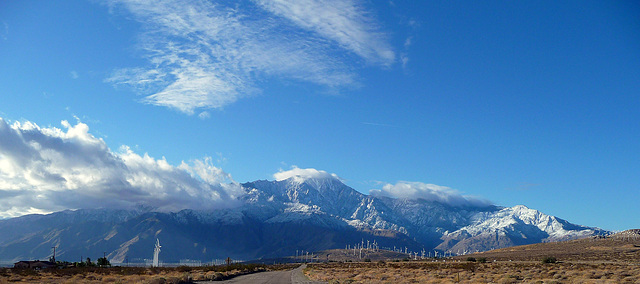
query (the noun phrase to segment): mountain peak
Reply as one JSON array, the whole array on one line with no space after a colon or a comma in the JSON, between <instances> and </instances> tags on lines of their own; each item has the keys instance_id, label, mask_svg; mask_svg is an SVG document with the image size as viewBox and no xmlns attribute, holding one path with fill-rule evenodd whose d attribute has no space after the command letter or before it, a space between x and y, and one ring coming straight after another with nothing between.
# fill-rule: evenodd
<instances>
[{"instance_id":1,"label":"mountain peak","mask_svg":"<svg viewBox=\"0 0 640 284\"><path fill-rule=\"evenodd\" d=\"M47 247L61 245L61 258L87 253L96 254L111 250L108 258L119 260L145 257L158 237L166 244L165 256L174 259L188 258L205 260L225 256L247 259L287 255L301 247L316 250L340 247L375 238L382 245L408 247L415 250L432 249L454 253L488 250L494 248L607 234L604 230L576 225L522 205L511 207L463 207L449 206L440 200L380 197L365 195L344 184L336 175L313 169L294 169L274 175L276 181L263 180L242 184L247 193L243 198L244 206L235 209L197 210L184 210L176 213L153 212L153 208L140 207L130 210L84 209L46 215L34 215L0 221L0 255L13 259L42 258L50 253ZM403 187L405 183L395 189L417 189L456 196L449 191L428 186Z\"/></svg>"}]
</instances>

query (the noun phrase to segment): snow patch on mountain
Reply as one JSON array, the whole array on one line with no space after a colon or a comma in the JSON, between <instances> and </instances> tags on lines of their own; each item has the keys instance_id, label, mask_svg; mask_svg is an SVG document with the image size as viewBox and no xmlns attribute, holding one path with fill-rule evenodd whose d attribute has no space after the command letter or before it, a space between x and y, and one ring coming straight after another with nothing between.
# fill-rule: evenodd
<instances>
[{"instance_id":1,"label":"snow patch on mountain","mask_svg":"<svg viewBox=\"0 0 640 284\"><path fill-rule=\"evenodd\" d=\"M567 240L602 234L606 233L601 229L575 225L556 217L545 214L537 210L521 205L511 207L503 208L497 211L477 212L469 217L469 224L451 232L445 232L442 238L445 242L438 247L443 250L459 249L461 245L469 246L469 240L474 240L474 246L478 251L527 243ZM484 247L477 244L486 243Z\"/></svg>"},{"instance_id":2,"label":"snow patch on mountain","mask_svg":"<svg viewBox=\"0 0 640 284\"><path fill-rule=\"evenodd\" d=\"M454 246L460 250L472 249L481 251L499 247L553 240L571 239L599 234L602 230L575 225L563 220L520 205L508 208L499 207L461 194L450 188L419 183L404 182L383 187L384 191L372 191L372 195L366 195L356 191L331 174L313 169L301 169L295 168L278 176L276 181L260 181L244 184L248 193L247 198L256 202L265 208L270 206L274 211L268 222L316 222L323 226L330 226L336 222L361 230L389 230L398 232L422 243L428 248L447 250ZM409 190L402 194L403 189Z\"/></svg>"},{"instance_id":3,"label":"snow patch on mountain","mask_svg":"<svg viewBox=\"0 0 640 284\"><path fill-rule=\"evenodd\" d=\"M150 207L140 207L127 210L96 209L58 212L48 215L34 215L0 221L0 254L17 251L13 246L34 247L34 242L41 243L43 236L49 243L38 250L38 256L50 253L45 248L64 240L74 240L64 246L70 249L61 253L77 254L95 248L81 245L88 239L94 242L108 243L115 250L110 256L119 258L143 255L159 234L170 243L182 244L171 252L168 246L166 252L175 256L190 254L189 258L204 259L222 255L241 257L261 257L267 255L283 255L301 247L320 250L339 247L368 238L374 238L389 246L409 246L416 250L427 249L458 253L481 251L510 246L607 234L604 230L576 225L525 206L503 207L461 201L462 195L454 198L451 191L435 186L424 187L415 183L413 189L423 188L422 194L416 191L392 196L363 194L346 185L336 175L313 169L294 169L280 174L275 181L262 180L241 184L242 194L235 199L241 206L206 210L184 210L173 213L160 213ZM440 198L415 198L431 194ZM386 187L390 193L402 187Z\"/></svg>"}]
</instances>

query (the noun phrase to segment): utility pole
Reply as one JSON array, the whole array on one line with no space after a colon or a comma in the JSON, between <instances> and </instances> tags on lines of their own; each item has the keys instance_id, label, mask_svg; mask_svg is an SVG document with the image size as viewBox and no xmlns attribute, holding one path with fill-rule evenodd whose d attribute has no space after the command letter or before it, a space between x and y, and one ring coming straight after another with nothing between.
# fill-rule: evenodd
<instances>
[{"instance_id":1,"label":"utility pole","mask_svg":"<svg viewBox=\"0 0 640 284\"><path fill-rule=\"evenodd\" d=\"M56 251L56 247L55 246L51 247L53 248L53 256L52 260L54 261L51 261L55 263L56 262L55 255Z\"/></svg>"}]
</instances>

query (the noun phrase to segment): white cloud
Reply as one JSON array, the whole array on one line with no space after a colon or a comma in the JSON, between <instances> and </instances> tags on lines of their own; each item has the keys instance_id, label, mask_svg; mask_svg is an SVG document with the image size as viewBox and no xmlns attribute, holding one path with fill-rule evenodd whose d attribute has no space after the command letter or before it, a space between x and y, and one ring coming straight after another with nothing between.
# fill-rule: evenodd
<instances>
[{"instance_id":1,"label":"white cloud","mask_svg":"<svg viewBox=\"0 0 640 284\"><path fill-rule=\"evenodd\" d=\"M242 98L262 92L255 83L266 78L281 78L313 83L331 89L357 85L353 68L338 51L348 50L370 62L385 65L393 63L393 52L364 10L353 3L334 3L337 7L323 6L321 2L308 2L317 9L315 18L304 20L312 11L299 9L300 4L282 2L272 5L260 2L259 6L267 9L261 10L249 3L213 3L201 1L163 1L145 2L123 0L109 3L112 11L122 7L143 25L144 33L140 38L140 47L149 63L148 67L135 67L116 70L106 81L118 85L130 86L145 95L144 102L173 108L188 114L194 114L196 110L221 108ZM267 10L283 17L274 17ZM309 30L317 32L312 35Z\"/></svg>"},{"instance_id":2,"label":"white cloud","mask_svg":"<svg viewBox=\"0 0 640 284\"><path fill-rule=\"evenodd\" d=\"M206 111L204 111L202 112L197 116L201 119L204 120L210 117L210 113Z\"/></svg>"},{"instance_id":3,"label":"white cloud","mask_svg":"<svg viewBox=\"0 0 640 284\"><path fill-rule=\"evenodd\" d=\"M405 54L403 53L401 56L401 61L403 69L406 69L409 62L409 57Z\"/></svg>"},{"instance_id":4,"label":"white cloud","mask_svg":"<svg viewBox=\"0 0 640 284\"><path fill-rule=\"evenodd\" d=\"M288 19L300 27L317 33L323 37L334 41L344 48L371 62L390 66L395 60L394 52L385 39L385 35L378 31L376 22L358 1L348 0L253 0L261 6L277 15Z\"/></svg>"},{"instance_id":5,"label":"white cloud","mask_svg":"<svg viewBox=\"0 0 640 284\"><path fill-rule=\"evenodd\" d=\"M74 71L70 71L70 77L73 79L78 79L79 77L78 73L76 72L78 71L72 70Z\"/></svg>"},{"instance_id":6,"label":"white cloud","mask_svg":"<svg viewBox=\"0 0 640 284\"><path fill-rule=\"evenodd\" d=\"M286 180L292 178L296 182L301 183L309 179L334 179L341 180L336 174L325 172L327 171L318 170L311 168L301 169L295 166L293 166L291 170L285 171L281 170L273 175L273 176L277 181L281 181Z\"/></svg>"},{"instance_id":7,"label":"white cloud","mask_svg":"<svg viewBox=\"0 0 640 284\"><path fill-rule=\"evenodd\" d=\"M0 33L0 38L1 36L3 40L7 40L8 39L9 31L9 25L5 22L3 20L2 25L3 23L3 28L1 32Z\"/></svg>"},{"instance_id":8,"label":"white cloud","mask_svg":"<svg viewBox=\"0 0 640 284\"><path fill-rule=\"evenodd\" d=\"M405 50L406 49L407 49L411 46L413 38L411 37L407 37L404 43Z\"/></svg>"},{"instance_id":9,"label":"white cloud","mask_svg":"<svg viewBox=\"0 0 640 284\"><path fill-rule=\"evenodd\" d=\"M67 121L62 122L63 129L53 127L43 128L31 122L15 122L11 125L0 117L0 217L11 217L34 212L51 212L65 209L107 207L128 207L139 204L153 207L160 211L173 211L187 208L200 209L207 209L233 206L237 197L243 194L241 187L231 179L230 175L213 166L209 157L172 167L165 159L154 159L146 154L140 156L124 145L119 152L112 152L103 140L95 137L89 133L89 126L80 122L73 126Z\"/></svg>"},{"instance_id":10,"label":"white cloud","mask_svg":"<svg viewBox=\"0 0 640 284\"><path fill-rule=\"evenodd\" d=\"M457 207L468 206L486 206L491 205L491 202L487 200L467 195L462 195L457 191L448 187L418 182L408 182L402 181L395 184L386 184L380 189L374 189L370 190L370 194L374 196L384 196L396 198L417 199L422 199L430 201L434 201Z\"/></svg>"}]
</instances>

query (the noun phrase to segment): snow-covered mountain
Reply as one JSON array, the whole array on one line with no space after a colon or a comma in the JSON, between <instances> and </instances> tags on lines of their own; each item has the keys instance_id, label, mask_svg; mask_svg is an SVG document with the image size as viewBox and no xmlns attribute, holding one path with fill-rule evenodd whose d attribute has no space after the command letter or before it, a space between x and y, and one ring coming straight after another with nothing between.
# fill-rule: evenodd
<instances>
[{"instance_id":1,"label":"snow-covered mountain","mask_svg":"<svg viewBox=\"0 0 640 284\"><path fill-rule=\"evenodd\" d=\"M189 259L208 260L230 256L236 259L248 259L292 255L297 250L311 251L343 247L366 240L376 240L381 247L407 247L412 250L433 249L458 253L549 241L577 238L608 233L600 229L580 226L523 206L506 208L489 205L452 205L436 201L417 198L399 198L365 195L344 184L336 176L326 175L309 178L296 176L274 181L263 180L241 184L246 193L240 199L242 205L236 208L204 211L185 210L173 213L161 213L142 207L130 210L90 209L60 212L47 215L31 215L0 221L0 252L0 259L7 260L48 257L50 247L57 246L58 259L76 260L83 255L100 255L104 250L114 262L148 258L156 238L160 238L163 244L163 257L170 260Z\"/></svg>"},{"instance_id":2,"label":"snow-covered mountain","mask_svg":"<svg viewBox=\"0 0 640 284\"><path fill-rule=\"evenodd\" d=\"M591 228L572 224L565 220L545 214L522 205L506 208L491 212L480 212L470 215L469 224L454 231L444 233L442 238L444 242L437 246L437 249L456 253L482 251L498 248L543 242L567 240L588 237L588 236L608 234L609 232L596 228Z\"/></svg>"},{"instance_id":3,"label":"snow-covered mountain","mask_svg":"<svg viewBox=\"0 0 640 284\"><path fill-rule=\"evenodd\" d=\"M566 221L520 205L508 208L493 206L453 206L437 202L418 199L400 199L380 196L376 197L362 194L347 186L335 177L305 179L298 177L280 181L259 181L242 185L250 191L249 197L256 205L261 201L274 202L279 201L284 206L282 210L290 217L312 214L325 214L342 219L351 226L359 228L390 230L405 234L429 248L434 247L444 251L460 252L474 250L482 251L489 249L531 243L571 239L608 233L601 229L575 225ZM488 242L483 238L494 238L495 242ZM286 220L278 214L278 220Z\"/></svg>"}]
</instances>

